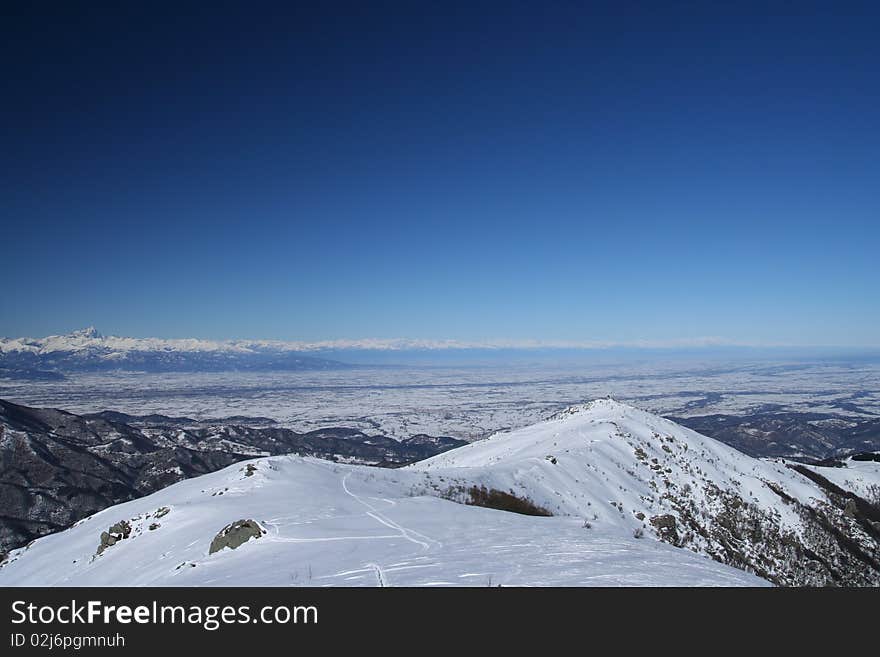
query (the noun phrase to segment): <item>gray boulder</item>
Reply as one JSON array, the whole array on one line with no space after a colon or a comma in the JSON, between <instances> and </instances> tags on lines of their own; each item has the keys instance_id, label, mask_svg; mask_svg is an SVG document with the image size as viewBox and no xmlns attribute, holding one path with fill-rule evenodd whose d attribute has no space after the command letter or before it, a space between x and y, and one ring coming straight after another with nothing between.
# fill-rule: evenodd
<instances>
[{"instance_id":1,"label":"gray boulder","mask_svg":"<svg viewBox=\"0 0 880 657\"><path fill-rule=\"evenodd\" d=\"M243 544L252 538L258 538L265 533L256 521L249 519L243 519L234 522L223 528L214 538L211 543L209 550L209 555L226 548L235 549Z\"/></svg>"},{"instance_id":2,"label":"gray boulder","mask_svg":"<svg viewBox=\"0 0 880 657\"><path fill-rule=\"evenodd\" d=\"M131 528L130 523L124 520L118 522L110 527L107 531L101 533L100 542L95 555L101 555L107 548L112 546L121 540L127 539L131 532Z\"/></svg>"}]
</instances>

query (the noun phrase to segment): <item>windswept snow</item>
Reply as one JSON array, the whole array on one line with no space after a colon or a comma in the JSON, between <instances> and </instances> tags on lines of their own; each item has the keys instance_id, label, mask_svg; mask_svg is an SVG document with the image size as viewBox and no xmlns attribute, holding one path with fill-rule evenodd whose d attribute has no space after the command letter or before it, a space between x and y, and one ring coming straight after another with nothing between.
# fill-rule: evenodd
<instances>
[{"instance_id":1,"label":"windswept snow","mask_svg":"<svg viewBox=\"0 0 880 657\"><path fill-rule=\"evenodd\" d=\"M804 534L805 526L795 506L829 503L820 487L782 463L757 460L661 418L609 399L570 409L545 422L453 450L403 469L389 470L290 456L256 459L249 477L244 463L176 484L150 496L104 510L61 533L48 536L12 553L0 572L0 585L65 585L398 586L765 585L767 581L708 558L718 546L714 525L730 495L737 494L738 505L757 510L768 531ZM517 496L552 512L554 517L538 517L466 505L471 488L481 486ZM255 520L265 532L237 548L207 554L213 537L232 522L247 519ZM95 556L102 532L123 519L132 525L131 535ZM685 539L687 509L706 510L706 535ZM682 548L657 540L670 525L669 517L678 521ZM744 558L760 560L760 545L746 535L738 544ZM878 475L866 468L858 470L862 482ZM779 490L793 502L783 504Z\"/></svg>"},{"instance_id":2,"label":"windswept snow","mask_svg":"<svg viewBox=\"0 0 880 657\"><path fill-rule=\"evenodd\" d=\"M285 456L253 461L258 471L246 478L241 464L195 479L183 481L153 495L103 511L63 532L46 537L10 555L10 561L0 572L0 585L80 586L456 586L518 585L527 586L628 585L762 585L759 578L654 540L636 540L612 526L585 529L580 518L539 518L463 505L426 495L413 496L426 482L424 474L336 464L316 459ZM233 550L207 554L213 537L230 522L253 517L267 533ZM132 535L95 556L101 532L123 518L132 524ZM163 506L171 509L163 518L154 518Z\"/></svg>"},{"instance_id":3,"label":"windswept snow","mask_svg":"<svg viewBox=\"0 0 880 657\"><path fill-rule=\"evenodd\" d=\"M409 466L415 470L444 472L448 477L459 477L500 490L511 490L558 514L592 517L632 529L642 524L633 514L654 515L670 511L669 501L662 494L671 488L699 495L704 482L709 481L723 489L732 489L768 508L780 507L778 495L768 487L768 482L780 483L789 494L806 503L821 494L809 480L785 467L783 462L757 460L721 443L665 419L610 399L603 399L563 411L550 420L508 433L501 433ZM780 509L793 526L800 524L791 509ZM706 505L711 501L701 498L697 503Z\"/></svg>"}]
</instances>

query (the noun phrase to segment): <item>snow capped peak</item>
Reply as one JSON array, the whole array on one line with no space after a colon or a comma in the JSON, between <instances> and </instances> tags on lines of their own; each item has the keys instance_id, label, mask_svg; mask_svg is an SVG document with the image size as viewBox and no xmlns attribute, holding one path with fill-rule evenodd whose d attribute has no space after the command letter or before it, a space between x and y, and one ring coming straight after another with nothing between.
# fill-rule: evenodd
<instances>
[{"instance_id":1,"label":"snow capped peak","mask_svg":"<svg viewBox=\"0 0 880 657\"><path fill-rule=\"evenodd\" d=\"M618 401L609 396L609 397L597 399L581 404L570 406L556 413L549 418L551 420L559 420L569 418L573 416L587 414L614 414L619 415L624 414L629 411L642 412L632 406Z\"/></svg>"},{"instance_id":2,"label":"snow capped peak","mask_svg":"<svg viewBox=\"0 0 880 657\"><path fill-rule=\"evenodd\" d=\"M98 339L103 338L103 335L98 332L94 326L89 326L89 327L82 329L74 331L68 335L73 338Z\"/></svg>"}]
</instances>

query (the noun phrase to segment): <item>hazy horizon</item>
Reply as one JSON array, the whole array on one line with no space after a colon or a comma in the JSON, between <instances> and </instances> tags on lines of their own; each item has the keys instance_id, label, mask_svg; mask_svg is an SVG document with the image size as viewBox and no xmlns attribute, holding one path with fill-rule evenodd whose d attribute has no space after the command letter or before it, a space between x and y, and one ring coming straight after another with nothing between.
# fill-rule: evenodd
<instances>
[{"instance_id":1,"label":"hazy horizon","mask_svg":"<svg viewBox=\"0 0 880 657\"><path fill-rule=\"evenodd\" d=\"M402 5L389 14L364 7L175 8L171 14L153 6L58 7L49 22L40 10L21 6L7 16L4 154L4 306L0 334L39 337L94 323L107 333L136 336L321 340L380 338L672 344L714 339L734 344L873 345L880 343L877 165L878 161L876 6L761 9L736 6L469 5L463 7Z\"/></svg>"},{"instance_id":2,"label":"hazy horizon","mask_svg":"<svg viewBox=\"0 0 880 657\"><path fill-rule=\"evenodd\" d=\"M253 338L210 340L194 336L164 338L153 336L122 336L105 333L91 327L45 336L0 337L0 353L36 349L55 351L76 350L90 346L106 349L157 351L172 350L185 352L232 348L246 348L252 350L277 350L327 358L347 364L362 366L412 366L445 367L490 366L494 367L521 366L570 368L642 361L660 364L698 362L722 364L726 363L849 360L856 362L872 362L880 358L880 346L738 344L715 338L687 341L624 343L583 342L579 343L503 340L464 341L419 339L355 339L308 342Z\"/></svg>"}]
</instances>

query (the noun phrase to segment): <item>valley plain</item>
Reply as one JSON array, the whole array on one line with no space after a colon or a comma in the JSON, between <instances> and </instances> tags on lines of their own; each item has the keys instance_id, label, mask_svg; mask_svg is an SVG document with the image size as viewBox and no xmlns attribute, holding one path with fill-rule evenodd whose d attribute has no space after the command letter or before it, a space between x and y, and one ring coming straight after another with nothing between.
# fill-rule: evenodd
<instances>
[{"instance_id":1,"label":"valley plain","mask_svg":"<svg viewBox=\"0 0 880 657\"><path fill-rule=\"evenodd\" d=\"M63 380L0 380L0 399L29 406L58 408L80 414L111 410L137 415L155 413L203 421L239 416L262 416L294 431L305 432L331 427L347 427L402 440L421 434L475 441L497 432L530 425L569 405L608 396L675 420L757 456L782 456L820 459L846 452L880 448L880 363L876 359L813 361L691 361L554 366L536 365L450 367L426 366L355 367L317 371L253 372L133 372L67 373Z\"/></svg>"}]
</instances>

